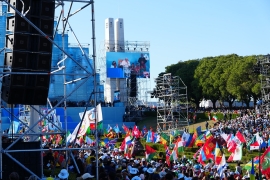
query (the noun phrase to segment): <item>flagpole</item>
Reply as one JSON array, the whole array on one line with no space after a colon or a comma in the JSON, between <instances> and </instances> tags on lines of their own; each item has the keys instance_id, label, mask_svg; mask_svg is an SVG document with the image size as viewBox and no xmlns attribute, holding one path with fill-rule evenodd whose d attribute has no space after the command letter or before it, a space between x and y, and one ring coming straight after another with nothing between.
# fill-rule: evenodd
<instances>
[{"instance_id":1,"label":"flagpole","mask_svg":"<svg viewBox=\"0 0 270 180\"><path fill-rule=\"evenodd\" d=\"M262 180L261 173L261 143L260 141L259 148L259 180Z\"/></svg>"}]
</instances>

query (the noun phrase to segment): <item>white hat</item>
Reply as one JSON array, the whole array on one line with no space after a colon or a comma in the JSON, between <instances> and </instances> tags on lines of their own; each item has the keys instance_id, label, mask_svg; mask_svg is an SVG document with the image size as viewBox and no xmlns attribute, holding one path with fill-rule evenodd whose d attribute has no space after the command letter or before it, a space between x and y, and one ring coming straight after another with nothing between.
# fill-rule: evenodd
<instances>
[{"instance_id":1,"label":"white hat","mask_svg":"<svg viewBox=\"0 0 270 180\"><path fill-rule=\"evenodd\" d=\"M135 176L130 180L141 180L141 178L137 176Z\"/></svg>"},{"instance_id":2,"label":"white hat","mask_svg":"<svg viewBox=\"0 0 270 180\"><path fill-rule=\"evenodd\" d=\"M89 174L90 173L86 173L81 176L82 179L92 178L95 177Z\"/></svg>"},{"instance_id":3,"label":"white hat","mask_svg":"<svg viewBox=\"0 0 270 180\"><path fill-rule=\"evenodd\" d=\"M148 167L147 172L151 174L155 172L154 171L153 168L149 168Z\"/></svg>"},{"instance_id":4,"label":"white hat","mask_svg":"<svg viewBox=\"0 0 270 180\"><path fill-rule=\"evenodd\" d=\"M145 157L144 159L143 157L141 161L145 161Z\"/></svg>"},{"instance_id":5,"label":"white hat","mask_svg":"<svg viewBox=\"0 0 270 180\"><path fill-rule=\"evenodd\" d=\"M58 175L59 178L64 179L68 178L69 174L67 170L66 169L62 169Z\"/></svg>"},{"instance_id":6,"label":"white hat","mask_svg":"<svg viewBox=\"0 0 270 180\"><path fill-rule=\"evenodd\" d=\"M130 170L130 174L136 174L140 171L136 168L131 168Z\"/></svg>"},{"instance_id":7,"label":"white hat","mask_svg":"<svg viewBox=\"0 0 270 180\"><path fill-rule=\"evenodd\" d=\"M134 158L129 159L132 160L134 160Z\"/></svg>"}]
</instances>

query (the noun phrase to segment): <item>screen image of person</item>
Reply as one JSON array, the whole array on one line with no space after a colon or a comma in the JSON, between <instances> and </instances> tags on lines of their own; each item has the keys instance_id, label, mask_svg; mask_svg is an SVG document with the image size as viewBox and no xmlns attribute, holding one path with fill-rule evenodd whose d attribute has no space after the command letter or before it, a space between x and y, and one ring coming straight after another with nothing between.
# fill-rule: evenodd
<instances>
[{"instance_id":1,"label":"screen image of person","mask_svg":"<svg viewBox=\"0 0 270 180\"><path fill-rule=\"evenodd\" d=\"M111 68L117 68L117 64L116 61L113 61L111 65Z\"/></svg>"},{"instance_id":2,"label":"screen image of person","mask_svg":"<svg viewBox=\"0 0 270 180\"><path fill-rule=\"evenodd\" d=\"M114 94L114 101L120 101L120 91L115 91Z\"/></svg>"},{"instance_id":3,"label":"screen image of person","mask_svg":"<svg viewBox=\"0 0 270 180\"><path fill-rule=\"evenodd\" d=\"M121 61L120 65L123 69L124 73L124 77L129 77L130 75L130 67L131 65L128 59L129 58L125 58L125 59Z\"/></svg>"},{"instance_id":4,"label":"screen image of person","mask_svg":"<svg viewBox=\"0 0 270 180\"><path fill-rule=\"evenodd\" d=\"M147 61L143 54L142 53L138 60L138 62L140 66L140 77L144 77L144 76L143 72L146 71L146 63Z\"/></svg>"}]
</instances>

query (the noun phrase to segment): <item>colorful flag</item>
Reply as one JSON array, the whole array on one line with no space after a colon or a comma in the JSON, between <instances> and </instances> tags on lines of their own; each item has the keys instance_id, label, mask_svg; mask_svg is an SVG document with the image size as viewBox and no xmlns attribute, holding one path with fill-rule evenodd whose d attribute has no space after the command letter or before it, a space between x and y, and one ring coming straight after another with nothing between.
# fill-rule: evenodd
<instances>
[{"instance_id":1,"label":"colorful flag","mask_svg":"<svg viewBox=\"0 0 270 180\"><path fill-rule=\"evenodd\" d=\"M203 146L205 142L205 138L204 134L202 134L196 138L195 145L198 146Z\"/></svg>"},{"instance_id":2,"label":"colorful flag","mask_svg":"<svg viewBox=\"0 0 270 180\"><path fill-rule=\"evenodd\" d=\"M214 138L211 132L208 130L205 134L205 139L206 141L210 139L213 139Z\"/></svg>"},{"instance_id":3,"label":"colorful flag","mask_svg":"<svg viewBox=\"0 0 270 180\"><path fill-rule=\"evenodd\" d=\"M253 159L254 166L257 170L259 166L259 157L258 156L254 158ZM250 161L246 164L245 163L244 169L249 170L250 171L252 167L252 160Z\"/></svg>"},{"instance_id":4,"label":"colorful flag","mask_svg":"<svg viewBox=\"0 0 270 180\"><path fill-rule=\"evenodd\" d=\"M242 145L238 145L235 150L230 156L227 161L229 162L234 161L240 161L242 158Z\"/></svg>"},{"instance_id":5,"label":"colorful flag","mask_svg":"<svg viewBox=\"0 0 270 180\"><path fill-rule=\"evenodd\" d=\"M189 134L189 135L188 139L184 140L186 141L185 146L188 147L192 147L193 146L192 142L193 136L193 134Z\"/></svg>"},{"instance_id":6,"label":"colorful flag","mask_svg":"<svg viewBox=\"0 0 270 180\"><path fill-rule=\"evenodd\" d=\"M167 143L167 142L164 138L160 136L160 143L164 145L168 144Z\"/></svg>"},{"instance_id":7,"label":"colorful flag","mask_svg":"<svg viewBox=\"0 0 270 180\"><path fill-rule=\"evenodd\" d=\"M106 147L115 146L116 142L117 142L117 138L110 140L106 143Z\"/></svg>"},{"instance_id":8,"label":"colorful flag","mask_svg":"<svg viewBox=\"0 0 270 180\"><path fill-rule=\"evenodd\" d=\"M87 135L85 141L88 145L92 145L94 141L89 137Z\"/></svg>"},{"instance_id":9,"label":"colorful flag","mask_svg":"<svg viewBox=\"0 0 270 180\"><path fill-rule=\"evenodd\" d=\"M241 143L245 143L246 142L245 138L242 133L238 131L235 136L236 136Z\"/></svg>"},{"instance_id":10,"label":"colorful flag","mask_svg":"<svg viewBox=\"0 0 270 180\"><path fill-rule=\"evenodd\" d=\"M149 146L147 145L145 145L145 152L146 160L149 161L155 156L156 150L155 150Z\"/></svg>"},{"instance_id":11,"label":"colorful flag","mask_svg":"<svg viewBox=\"0 0 270 180\"><path fill-rule=\"evenodd\" d=\"M262 174L270 174L270 147L268 147L261 157L260 163L261 171Z\"/></svg>"},{"instance_id":12,"label":"colorful flag","mask_svg":"<svg viewBox=\"0 0 270 180\"><path fill-rule=\"evenodd\" d=\"M213 121L217 121L218 119L218 118L215 114L212 118Z\"/></svg>"},{"instance_id":13,"label":"colorful flag","mask_svg":"<svg viewBox=\"0 0 270 180\"><path fill-rule=\"evenodd\" d=\"M127 136L129 133L129 128L126 126L125 125L124 123L122 127L123 129Z\"/></svg>"},{"instance_id":14,"label":"colorful flag","mask_svg":"<svg viewBox=\"0 0 270 180\"><path fill-rule=\"evenodd\" d=\"M170 165L170 154L171 156L169 148L167 145L164 145L166 156L166 162L168 165L169 167Z\"/></svg>"},{"instance_id":15,"label":"colorful flag","mask_svg":"<svg viewBox=\"0 0 270 180\"><path fill-rule=\"evenodd\" d=\"M220 175L220 179L222 179L224 174L224 172L223 172L226 167L227 169L227 162L226 164L225 154L223 154L222 157L221 161L217 168L218 174Z\"/></svg>"},{"instance_id":16,"label":"colorful flag","mask_svg":"<svg viewBox=\"0 0 270 180\"><path fill-rule=\"evenodd\" d=\"M222 153L220 148L218 144L219 143L216 143L215 154L215 165L219 165L221 163L222 157Z\"/></svg>"},{"instance_id":17,"label":"colorful flag","mask_svg":"<svg viewBox=\"0 0 270 180\"><path fill-rule=\"evenodd\" d=\"M132 136L137 137L135 138L139 138L141 134L139 129L135 124L132 131Z\"/></svg>"}]
</instances>

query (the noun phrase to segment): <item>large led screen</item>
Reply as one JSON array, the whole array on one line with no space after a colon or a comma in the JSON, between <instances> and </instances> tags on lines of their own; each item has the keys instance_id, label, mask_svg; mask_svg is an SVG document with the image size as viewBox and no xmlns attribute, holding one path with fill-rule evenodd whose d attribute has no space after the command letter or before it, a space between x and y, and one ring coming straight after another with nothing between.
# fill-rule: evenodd
<instances>
[{"instance_id":1,"label":"large led screen","mask_svg":"<svg viewBox=\"0 0 270 180\"><path fill-rule=\"evenodd\" d=\"M107 77L110 78L129 78L131 74L135 74L137 78L150 78L150 60L149 53L131 52L107 52L106 55L107 73Z\"/></svg>"}]
</instances>

